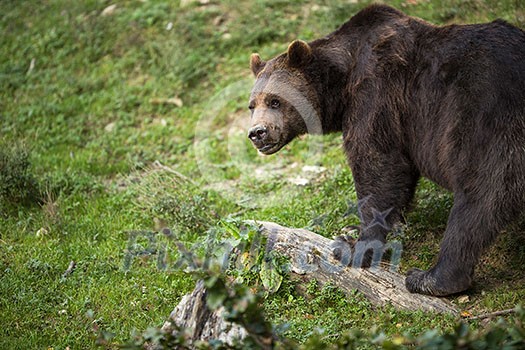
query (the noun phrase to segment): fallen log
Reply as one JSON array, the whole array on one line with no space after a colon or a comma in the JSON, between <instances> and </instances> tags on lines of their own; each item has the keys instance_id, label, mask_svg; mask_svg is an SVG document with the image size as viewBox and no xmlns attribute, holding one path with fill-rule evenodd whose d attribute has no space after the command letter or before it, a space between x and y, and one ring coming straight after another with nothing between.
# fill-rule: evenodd
<instances>
[{"instance_id":1,"label":"fallen log","mask_svg":"<svg viewBox=\"0 0 525 350\"><path fill-rule=\"evenodd\" d=\"M357 290L364 294L374 305L392 304L396 308L402 310L418 310L441 313L459 313L455 305L446 299L411 293L407 290L404 283L405 277L396 271L396 265L382 263L376 267L368 269L354 268L342 263L334 258L334 241L305 229L288 228L272 222L253 221L261 227L261 233L267 237L266 251L274 250L290 258L291 268L292 273L303 275L307 280L315 279L322 284L330 282L345 292Z\"/></svg>"},{"instance_id":2,"label":"fallen log","mask_svg":"<svg viewBox=\"0 0 525 350\"><path fill-rule=\"evenodd\" d=\"M378 267L367 269L355 268L346 266L334 258L334 241L304 229L289 228L270 222L250 221L259 227L261 233L266 239L266 252L277 251L290 259L291 272L308 281L314 279L322 284L330 282L348 294L356 290L364 294L372 304L379 306L390 304L401 310L420 310L428 312L460 314L455 306L447 299L409 293L404 284L404 277L395 270L395 265L381 263ZM206 290L201 280L192 293L185 296L171 314L169 319L163 327L164 331L170 333L179 328L186 329L187 339L192 343L198 340L217 339L230 344L236 339L244 339L247 335L247 331L239 325L225 321L222 316L223 308L211 312L206 305Z\"/></svg>"}]
</instances>

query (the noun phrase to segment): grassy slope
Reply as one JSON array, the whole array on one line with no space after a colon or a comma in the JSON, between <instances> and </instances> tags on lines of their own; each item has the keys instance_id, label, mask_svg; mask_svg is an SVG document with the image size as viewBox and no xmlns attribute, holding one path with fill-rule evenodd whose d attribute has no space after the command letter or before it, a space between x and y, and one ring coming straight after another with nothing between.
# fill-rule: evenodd
<instances>
[{"instance_id":1,"label":"grassy slope","mask_svg":"<svg viewBox=\"0 0 525 350\"><path fill-rule=\"evenodd\" d=\"M290 226L307 226L330 236L349 223L356 223L356 217L343 218L348 200L355 200L350 173L341 154L338 135L296 141L276 157L258 157L242 136L246 102L251 80L246 61L253 50L267 57L280 53L293 38L313 39L329 32L364 5L327 0L315 6L306 1L213 2L204 6L179 6L177 2L151 1L121 1L110 16L99 15L110 2L100 0L72 1L11 1L0 2L0 148L27 147L31 152L32 171L46 189L45 204L10 208L0 216L0 348L92 348L95 328L115 333L114 343L128 339L133 330L161 324L179 298L193 286L190 278L172 269L158 270L155 255L134 259L128 272L123 267L129 230L154 228L154 217L170 227L177 227L182 239L193 241L220 217L236 212L240 217L274 220ZM388 308L372 311L366 301L358 295L349 302L335 293L316 294L313 302L305 301L287 284L278 294L269 298L265 307L275 322L291 322L287 333L300 340L317 326L333 335L349 327L382 326L390 333L419 330L431 326L448 327L452 319L430 315L396 312ZM525 256L522 225L517 225L504 234L484 261L469 303L461 307L479 311L511 307L525 298L523 261ZM408 218L403 266L427 266L432 262L452 197L425 182L418 193L418 207ZM434 23L486 21L499 17L525 27L525 14L518 1L418 1L416 5L391 4ZM157 159L191 178L196 186L150 175L143 170ZM303 165L322 165L328 169L307 187L292 186L286 179L298 175ZM61 277L71 260L78 264L74 272L66 278ZM147 248L148 241L140 237L136 244ZM172 96L183 102L165 103Z\"/></svg>"}]
</instances>

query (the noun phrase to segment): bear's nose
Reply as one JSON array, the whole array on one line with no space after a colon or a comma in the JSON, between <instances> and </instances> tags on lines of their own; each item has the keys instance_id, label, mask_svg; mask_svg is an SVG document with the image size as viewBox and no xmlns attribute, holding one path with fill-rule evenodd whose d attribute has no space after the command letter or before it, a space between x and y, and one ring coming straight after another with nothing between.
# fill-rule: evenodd
<instances>
[{"instance_id":1,"label":"bear's nose","mask_svg":"<svg viewBox=\"0 0 525 350\"><path fill-rule=\"evenodd\" d=\"M259 125L254 127L249 130L248 136L251 141L255 143L263 141L267 136L268 134L268 129L264 126Z\"/></svg>"}]
</instances>

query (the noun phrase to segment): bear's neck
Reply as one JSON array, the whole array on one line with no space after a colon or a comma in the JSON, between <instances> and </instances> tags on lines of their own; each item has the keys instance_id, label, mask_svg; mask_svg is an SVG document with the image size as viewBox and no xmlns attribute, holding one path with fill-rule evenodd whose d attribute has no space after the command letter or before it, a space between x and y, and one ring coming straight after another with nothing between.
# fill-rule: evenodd
<instances>
[{"instance_id":1,"label":"bear's neck","mask_svg":"<svg viewBox=\"0 0 525 350\"><path fill-rule=\"evenodd\" d=\"M318 95L319 107L319 111L322 123L323 133L341 132L342 129L344 114L347 109L348 100L345 91L348 83L349 71L352 64L350 55L346 55L340 49L335 42L325 39L320 39L311 43L315 57L312 64L308 69L306 76L312 77L311 83Z\"/></svg>"}]
</instances>

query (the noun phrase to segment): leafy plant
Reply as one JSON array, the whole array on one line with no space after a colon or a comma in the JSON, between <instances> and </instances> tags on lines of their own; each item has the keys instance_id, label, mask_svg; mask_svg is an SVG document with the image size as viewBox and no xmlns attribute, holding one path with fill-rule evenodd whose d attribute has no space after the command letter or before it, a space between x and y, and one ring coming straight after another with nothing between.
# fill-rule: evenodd
<instances>
[{"instance_id":1,"label":"leafy plant","mask_svg":"<svg viewBox=\"0 0 525 350\"><path fill-rule=\"evenodd\" d=\"M364 349L368 348L390 350L416 349L421 350L443 350L450 349L495 350L499 349L516 350L525 348L525 310L520 306L515 307L515 316L508 320L500 319L483 330L475 331L465 322L459 322L453 331L443 333L436 329L426 331L421 335L416 337L410 334L388 336L377 328L367 331L352 329L332 340L314 333L301 345L291 340L277 336L275 330L267 320L260 307L263 297L261 292L253 293L248 286L236 283L232 284L222 275L211 275L204 279L208 294L207 305L212 310L216 310L221 307L225 308L224 318L228 321L241 325L247 332L248 336L231 344L227 344L217 340L201 341L196 344L192 344L187 341L186 330L180 328L172 330L168 333L158 330L154 331L150 329L135 341L136 350L146 342L153 342L161 349L197 348L202 349L290 349L313 350L323 348L336 350L351 349Z\"/></svg>"},{"instance_id":2,"label":"leafy plant","mask_svg":"<svg viewBox=\"0 0 525 350\"><path fill-rule=\"evenodd\" d=\"M29 153L25 148L18 146L13 147L0 147L0 209L7 204L13 205L35 203L39 201L39 195L38 184L34 176L31 171L31 166L29 158Z\"/></svg>"}]
</instances>

